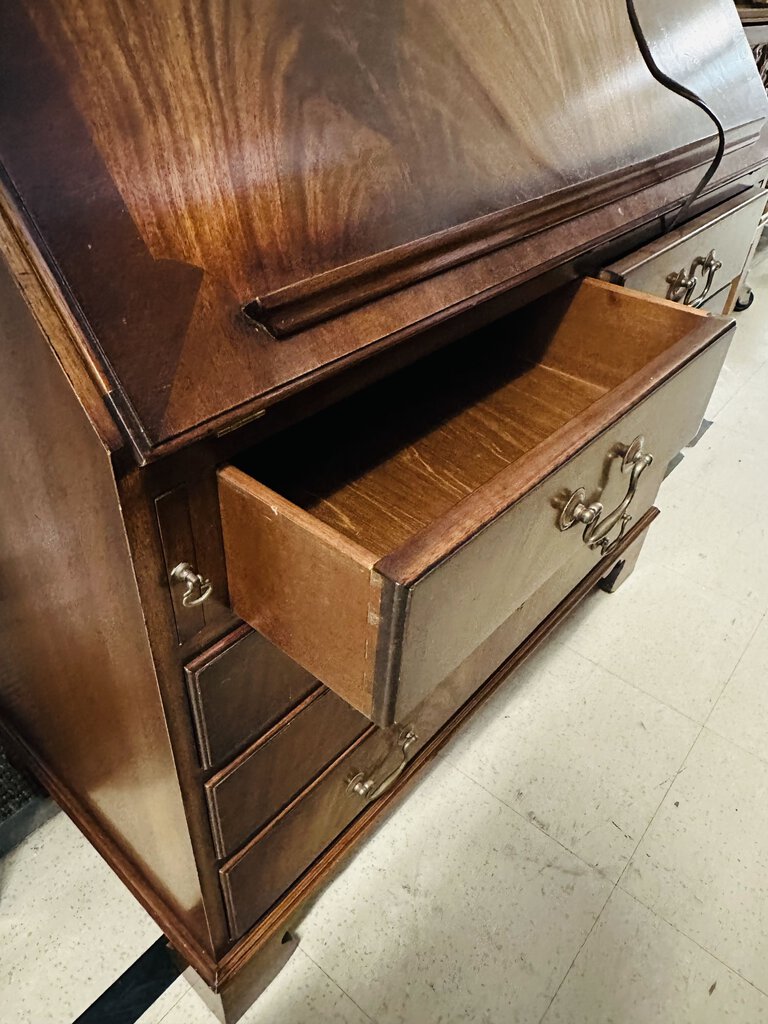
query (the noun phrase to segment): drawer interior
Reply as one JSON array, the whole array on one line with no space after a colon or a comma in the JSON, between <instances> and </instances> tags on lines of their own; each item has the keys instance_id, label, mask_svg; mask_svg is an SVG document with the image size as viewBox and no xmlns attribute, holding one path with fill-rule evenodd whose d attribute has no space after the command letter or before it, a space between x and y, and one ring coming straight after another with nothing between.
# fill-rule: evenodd
<instances>
[{"instance_id":1,"label":"drawer interior","mask_svg":"<svg viewBox=\"0 0 768 1024\"><path fill-rule=\"evenodd\" d=\"M628 489L616 456L636 437L647 435L656 459L632 511L649 504L667 461L695 432L726 348L713 345L730 330L727 320L590 279L569 288L483 330L252 449L218 473L230 596L235 612L336 693L381 726L399 720L549 577L576 555L583 543L578 530L564 534L557 524L562 504L582 484L613 509Z\"/></svg>"},{"instance_id":2,"label":"drawer interior","mask_svg":"<svg viewBox=\"0 0 768 1024\"><path fill-rule=\"evenodd\" d=\"M247 453L237 464L246 473L379 558L393 551L586 410L594 402L669 348L691 329L691 311L672 304L639 299L627 292L618 296L613 289L598 286L580 289L569 287L350 398Z\"/></svg>"}]
</instances>

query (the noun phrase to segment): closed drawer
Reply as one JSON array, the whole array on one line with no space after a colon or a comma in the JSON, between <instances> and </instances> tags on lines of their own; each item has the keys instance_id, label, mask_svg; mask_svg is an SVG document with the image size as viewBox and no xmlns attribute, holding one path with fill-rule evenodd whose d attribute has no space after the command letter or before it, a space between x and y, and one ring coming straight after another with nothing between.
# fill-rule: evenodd
<instances>
[{"instance_id":1,"label":"closed drawer","mask_svg":"<svg viewBox=\"0 0 768 1024\"><path fill-rule=\"evenodd\" d=\"M185 672L202 764L207 768L215 767L231 759L255 738L265 732L319 685L317 679L294 662L268 640L248 627L241 627L187 665Z\"/></svg>"},{"instance_id":2,"label":"closed drawer","mask_svg":"<svg viewBox=\"0 0 768 1024\"><path fill-rule=\"evenodd\" d=\"M233 852L281 809L370 725L363 716L327 689L319 687L281 722L241 755L235 762L207 782L206 791L217 853L222 858Z\"/></svg>"},{"instance_id":3,"label":"closed drawer","mask_svg":"<svg viewBox=\"0 0 768 1024\"><path fill-rule=\"evenodd\" d=\"M649 507L670 458L695 434L725 354L731 322L601 282L587 281L436 356L278 437L218 473L230 595L235 611L361 712L382 726L400 720L502 623L523 601L588 543L595 563L626 525ZM599 501L603 507L597 525L565 529L562 517L569 498L582 488L583 506Z\"/></svg>"},{"instance_id":4,"label":"closed drawer","mask_svg":"<svg viewBox=\"0 0 768 1024\"><path fill-rule=\"evenodd\" d=\"M601 275L607 280L674 301L696 306L704 306L716 293L721 292L743 271L761 216L765 209L768 191L750 190L642 248L606 268Z\"/></svg>"},{"instance_id":5,"label":"closed drawer","mask_svg":"<svg viewBox=\"0 0 768 1024\"><path fill-rule=\"evenodd\" d=\"M367 778L378 777L396 769L403 757L397 747L397 737L369 725L367 731L320 776L299 799L222 868L220 876L233 938L239 937L275 903L294 881L364 808L367 802L348 783L361 772Z\"/></svg>"}]
</instances>

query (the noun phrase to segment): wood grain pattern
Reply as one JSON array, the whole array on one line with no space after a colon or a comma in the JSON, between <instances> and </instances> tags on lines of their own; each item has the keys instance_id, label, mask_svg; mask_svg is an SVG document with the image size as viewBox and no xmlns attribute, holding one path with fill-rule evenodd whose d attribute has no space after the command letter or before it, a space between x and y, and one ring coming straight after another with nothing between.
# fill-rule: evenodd
<instances>
[{"instance_id":1,"label":"wood grain pattern","mask_svg":"<svg viewBox=\"0 0 768 1024\"><path fill-rule=\"evenodd\" d=\"M205 783L218 854L222 857L230 855L271 818L275 816L317 775L367 728L369 721L326 688L318 688L277 725L233 762Z\"/></svg>"},{"instance_id":2,"label":"wood grain pattern","mask_svg":"<svg viewBox=\"0 0 768 1024\"><path fill-rule=\"evenodd\" d=\"M428 0L313 4L308 0L119 0L21 0L0 6L0 241L11 271L0 279L0 555L5 583L0 600L2 728L195 968L240 1011L287 950L267 941L391 802L360 810L345 787L349 767L383 774L395 763L398 728L382 731L317 682L333 675L346 699L380 722L412 715L420 736L414 771L497 680L481 685L514 648L517 663L609 567L576 536L543 536L555 514L542 483L588 483L611 504L622 489L601 446L654 414L674 439L688 430L725 346L725 326L598 287L548 301L552 327L531 331L524 315L472 338L333 414L275 443L275 476L245 476L239 455L259 432L274 436L281 427L554 288L664 231L664 217L694 185L713 146L708 121L650 80L619 2L594 0L564 8L554 0ZM729 149L706 205L735 194L768 153L768 135L756 140L768 107L728 0L643 0L642 20L660 62L707 97L726 123ZM166 573L176 558L198 562L215 587L203 611L183 612ZM234 604L308 667L301 668L270 642L238 623L229 601L215 468L236 454L221 480ZM637 515L653 500L665 448L636 499ZM259 411L264 420L224 438L213 436ZM625 540L637 546L651 512ZM246 843L220 876L220 858Z\"/></svg>"},{"instance_id":3,"label":"wood grain pattern","mask_svg":"<svg viewBox=\"0 0 768 1024\"><path fill-rule=\"evenodd\" d=\"M269 938L253 951L253 955L242 965L242 969L225 983L216 983L213 988L189 966L184 971L184 978L218 1020L235 1024L259 997L280 972L298 947L298 938L287 931L283 931Z\"/></svg>"},{"instance_id":4,"label":"wood grain pattern","mask_svg":"<svg viewBox=\"0 0 768 1024\"><path fill-rule=\"evenodd\" d=\"M83 346L77 321L67 306L63 292L51 271L40 260L30 233L22 215L14 207L0 172L0 251L32 315L53 351L97 435L116 461L125 442L107 404L110 384L99 361Z\"/></svg>"},{"instance_id":5,"label":"wood grain pattern","mask_svg":"<svg viewBox=\"0 0 768 1024\"><path fill-rule=\"evenodd\" d=\"M323 523L381 557L392 553L595 403L669 348L695 320L685 308L649 302L628 292L622 295L595 282L542 300L451 347L283 434L237 462L245 471Z\"/></svg>"},{"instance_id":6,"label":"wood grain pattern","mask_svg":"<svg viewBox=\"0 0 768 1024\"><path fill-rule=\"evenodd\" d=\"M682 270L688 273L696 258L705 258L709 252L713 252L721 265L713 276L709 293L714 294L742 273L744 268L759 221L765 207L768 193L756 188L723 204L717 210L697 218L625 258L606 267L601 277L637 290L669 298L670 286L668 276ZM703 294L709 276L699 268L696 274L698 281L690 300L695 303Z\"/></svg>"},{"instance_id":7,"label":"wood grain pattern","mask_svg":"<svg viewBox=\"0 0 768 1024\"><path fill-rule=\"evenodd\" d=\"M173 569L179 564L187 561L194 566L198 563L190 517L187 487L181 486L166 492L155 500L155 506L164 554L167 581L172 603L178 641L180 646L192 639L205 625L205 611L202 605L186 607L183 603L184 588L178 585L171 576Z\"/></svg>"},{"instance_id":8,"label":"wood grain pattern","mask_svg":"<svg viewBox=\"0 0 768 1024\"><path fill-rule=\"evenodd\" d=\"M500 473L484 487L449 510L439 523L423 531L399 549L379 562L376 567L401 584L409 584L428 572L447 552L456 550L477 532L479 524L493 519L543 481L551 473L562 468L580 452L586 444L608 428L619 424L621 416L619 410L628 408L683 369L690 360L691 351L701 353L707 346L722 339L729 330L721 319L722 326L716 337L711 332L711 325L704 324L666 353L598 400L575 421L565 424L536 449L525 455L507 471ZM697 401L684 408L697 408L707 387L713 385L729 341L727 337L708 367L710 381L700 381L701 391L697 392ZM692 435L679 439L683 445Z\"/></svg>"},{"instance_id":9,"label":"wood grain pattern","mask_svg":"<svg viewBox=\"0 0 768 1024\"><path fill-rule=\"evenodd\" d=\"M408 243L286 287L253 300L243 308L246 316L265 326L277 337L286 337L420 280L455 267L542 230L549 224L568 220L587 209L603 205L647 184L651 173L670 177L677 171L698 162L696 155L712 147L709 140L706 145L684 146L666 158L654 157L637 165L619 177L613 172L574 184L497 214L487 215L453 229L438 232L416 243ZM726 146L726 152L755 141L759 134L759 121L732 135Z\"/></svg>"},{"instance_id":10,"label":"wood grain pattern","mask_svg":"<svg viewBox=\"0 0 768 1024\"><path fill-rule=\"evenodd\" d=\"M499 231L499 216L519 230L526 208L539 210L525 237L567 221L573 226L548 245L547 260L592 244L613 217L607 206L680 175L662 202L673 204L686 193L685 169L708 158L711 130L703 115L656 84L643 66L621 4L600 0L566 8L550 1L465 4L423 0L415 5L336 2L322 12L306 0L146 5L134 0L106 7L94 0L31 0L3 7L1 26L0 134L4 172L81 320L81 343L103 360L122 411L142 452L228 410L334 370L335 364L447 310L503 280L493 268L506 263L506 279L543 261L528 248L483 265L489 251L514 237ZM706 31L698 29L698 0L683 0L673 19L662 0L648 0L643 22L659 59L707 97L725 120L731 145L745 144L766 114L766 99L729 0L708 0ZM327 325L307 326L284 345L240 318L240 306L259 295L264 309L287 288L305 295L327 274L347 279L347 294L321 303L303 323L365 303ZM723 169L724 178L757 163L763 149L750 145ZM660 199L647 194L631 205L641 219L658 210ZM602 221L578 228L574 220L602 204ZM471 251L463 252L467 232L475 238ZM561 204L570 189L579 201Z\"/></svg>"},{"instance_id":11,"label":"wood grain pattern","mask_svg":"<svg viewBox=\"0 0 768 1024\"><path fill-rule=\"evenodd\" d=\"M203 767L218 767L238 754L261 733L266 732L294 707L319 686L318 681L262 636L245 625L206 649L204 653L187 664L184 670L188 685Z\"/></svg>"},{"instance_id":12,"label":"wood grain pattern","mask_svg":"<svg viewBox=\"0 0 768 1024\"><path fill-rule=\"evenodd\" d=\"M380 557L394 550L500 472L605 393L606 387L572 376L565 385L561 374L526 358L529 346L524 324L512 319L391 378L285 434L240 462L249 473L328 526Z\"/></svg>"},{"instance_id":13,"label":"wood grain pattern","mask_svg":"<svg viewBox=\"0 0 768 1024\"><path fill-rule=\"evenodd\" d=\"M503 496L504 511L489 520L490 501L485 507L484 526L454 549L452 531L446 527L425 546L423 562L436 567L424 570L409 589L409 602L398 631L403 635L400 661L390 666L388 685L382 687L386 710L381 712L383 720L400 719L504 621L514 608L525 601L584 544L579 528L560 534L556 521L566 497L583 485L589 501L600 500L608 511L617 506L627 491L627 477L618 471L617 456L637 436L645 437L645 450L653 454L655 462L643 473L629 512L636 517L649 507L665 473L669 461L696 433L727 351L730 336L721 336L679 372L622 416L590 436L592 440L555 470L548 459L538 462L533 456L527 466L519 465L521 480L530 480L530 487L515 501L512 480L499 484L498 496ZM462 533L470 521L464 520Z\"/></svg>"},{"instance_id":14,"label":"wood grain pattern","mask_svg":"<svg viewBox=\"0 0 768 1024\"><path fill-rule=\"evenodd\" d=\"M76 823L78 828L132 894L158 924L175 949L185 962L193 965L209 985L215 985L217 977L217 962L210 950L210 945L189 929L175 906L150 884L142 866L128 855L125 848L105 827L102 819L94 815L92 807L84 802L79 792L70 789L57 771L53 770L8 722L0 719L0 741L5 751L14 758L14 762L22 766L37 778L58 806Z\"/></svg>"},{"instance_id":15,"label":"wood grain pattern","mask_svg":"<svg viewBox=\"0 0 768 1024\"><path fill-rule=\"evenodd\" d=\"M222 959L218 983L227 985L273 936L298 925L304 909L321 886L328 883L358 846L396 805L413 781L454 733L510 676L512 669L523 662L544 641L593 589L659 514L658 508L651 508L629 531L614 555L589 569L581 560L544 587L535 601L531 601L516 619L511 633L497 631L450 680L438 689L420 711L428 715L423 727L433 737L418 751L401 780L393 789L361 812L353 822L293 884L280 900ZM573 586L564 599L561 594L571 580Z\"/></svg>"},{"instance_id":16,"label":"wood grain pattern","mask_svg":"<svg viewBox=\"0 0 768 1024\"><path fill-rule=\"evenodd\" d=\"M224 630L231 629L233 615L228 609L223 624L219 616L219 604L211 597L206 615L209 622L186 647L177 644L172 604L169 598L164 558L154 499L182 481L166 470L158 490L152 493L148 474L144 468L136 468L117 479L123 517L152 656L165 727L171 744L185 812L187 830L192 846L210 934L210 949L214 957L226 950L229 942L220 887L215 882L216 859L203 787L204 778L183 672L183 663L201 646L218 638ZM203 478L196 487L190 489L190 512L198 491L206 492L206 482ZM207 545L198 545L202 535L196 529L195 536L197 550L207 552ZM218 577L218 566L212 566L211 579Z\"/></svg>"},{"instance_id":17,"label":"wood grain pattern","mask_svg":"<svg viewBox=\"0 0 768 1024\"><path fill-rule=\"evenodd\" d=\"M211 944L171 746L165 724L110 458L9 274L7 264L0 260L0 380L4 389L0 410L0 559L3 581L0 603L0 713L50 773L60 778L63 790L74 793L87 815L158 895L203 947Z\"/></svg>"},{"instance_id":18,"label":"wood grain pattern","mask_svg":"<svg viewBox=\"0 0 768 1024\"><path fill-rule=\"evenodd\" d=\"M221 512L227 565L241 570L229 575L232 605L238 614L321 681L333 679L335 692L364 714L371 714L371 689L372 653L378 628L381 581L372 571L374 557L361 546L349 541L233 466L219 471Z\"/></svg>"}]
</instances>

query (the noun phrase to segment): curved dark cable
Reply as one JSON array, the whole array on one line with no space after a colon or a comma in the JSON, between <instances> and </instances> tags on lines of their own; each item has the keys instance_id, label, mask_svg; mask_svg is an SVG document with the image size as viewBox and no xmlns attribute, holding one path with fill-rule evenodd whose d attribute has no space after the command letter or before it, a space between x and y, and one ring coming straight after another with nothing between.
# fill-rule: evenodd
<instances>
[{"instance_id":1,"label":"curved dark cable","mask_svg":"<svg viewBox=\"0 0 768 1024\"><path fill-rule=\"evenodd\" d=\"M699 96L684 85L674 80L659 68L651 52L639 21L635 6L634 0L626 0L627 13L638 47L651 75L663 86L697 106L711 119L716 128L718 136L718 144L716 152L710 164L698 183L678 211L668 228L669 231L676 226L685 216L690 208L714 176L723 158L725 147L725 133L723 125L717 116Z\"/></svg>"}]
</instances>

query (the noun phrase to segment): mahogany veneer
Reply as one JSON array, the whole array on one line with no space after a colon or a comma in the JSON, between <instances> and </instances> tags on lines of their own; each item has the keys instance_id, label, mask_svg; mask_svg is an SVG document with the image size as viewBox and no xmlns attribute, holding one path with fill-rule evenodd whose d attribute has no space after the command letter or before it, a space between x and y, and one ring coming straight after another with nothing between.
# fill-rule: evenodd
<instances>
[{"instance_id":1,"label":"mahogany veneer","mask_svg":"<svg viewBox=\"0 0 768 1024\"><path fill-rule=\"evenodd\" d=\"M639 14L650 48L668 73L695 88L724 122L725 157L684 224L668 229L715 153L712 121L650 76L621 2L423 0L407 4L281 0L20 0L0 10L0 730L149 911L222 1018L234 1022L294 949L302 907L479 702L601 580L615 590L635 563L668 461L695 433L731 336L731 321L666 300L702 297L669 284L668 275L721 264L706 302L727 313L750 248L747 223L764 204L767 100L731 0L644 0ZM561 515L578 487L601 518L562 531ZM634 281L657 298L619 287Z\"/></svg>"}]
</instances>

